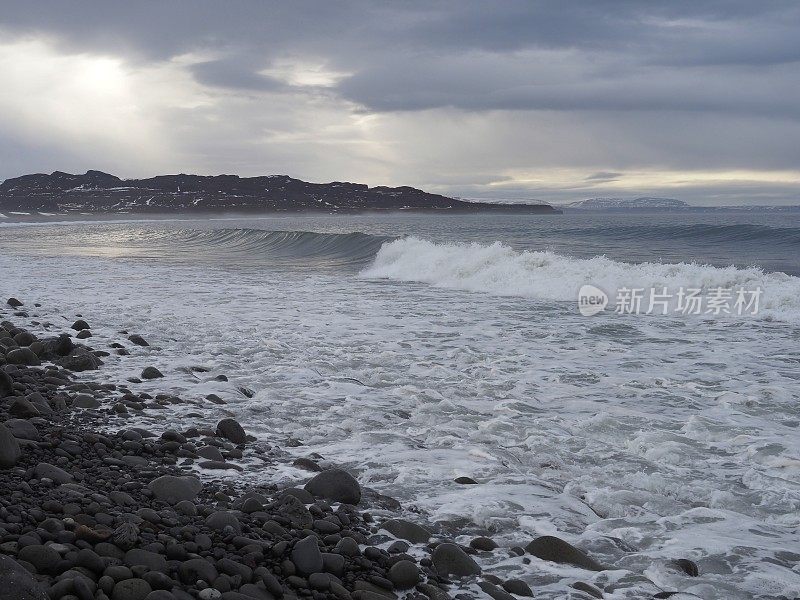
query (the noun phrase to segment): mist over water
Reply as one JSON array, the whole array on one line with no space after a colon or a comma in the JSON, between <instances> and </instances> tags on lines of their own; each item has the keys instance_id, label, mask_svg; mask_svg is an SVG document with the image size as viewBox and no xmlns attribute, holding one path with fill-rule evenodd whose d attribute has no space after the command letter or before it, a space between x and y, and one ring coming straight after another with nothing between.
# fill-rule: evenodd
<instances>
[{"instance_id":1,"label":"mist over water","mask_svg":"<svg viewBox=\"0 0 800 600\"><path fill-rule=\"evenodd\" d=\"M188 400L216 392L230 403L202 417L209 421L229 410L253 433L280 444L293 437L304 444L289 450L300 457L316 452L357 472L361 481L431 519L474 522L505 546L524 545L533 535L554 534L580 545L615 570L593 575L572 567L497 555L485 567L529 582L541 598L563 598L576 579L618 589L613 598L639 598L663 590L687 590L703 598L779 598L800 595L797 555L800 502L800 349L800 228L770 215L496 217L492 216L287 217L266 219L8 226L0 227L0 292L42 302L43 316L81 312L92 324L95 344L111 341L121 328L145 334L154 346L122 359L113 356L94 377L115 382L155 363L167 377L142 389L170 387ZM753 317L601 315L583 318L577 311L577 289L586 282L611 290L620 286L761 286L763 310ZM667 568L675 557L698 561L701 577L689 579ZM191 377L184 368L199 364L230 377L228 383ZM246 475L284 482L302 476L289 467ZM169 418L189 427L193 419L175 407ZM463 474L480 484L461 487L452 480ZM255 390L253 399L236 392L238 385Z\"/></svg>"}]
</instances>

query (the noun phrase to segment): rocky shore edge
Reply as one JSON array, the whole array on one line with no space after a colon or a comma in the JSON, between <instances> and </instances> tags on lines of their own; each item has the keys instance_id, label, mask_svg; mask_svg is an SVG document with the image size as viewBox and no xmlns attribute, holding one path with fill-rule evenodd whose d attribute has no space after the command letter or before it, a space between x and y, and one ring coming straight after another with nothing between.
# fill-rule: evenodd
<instances>
[{"instance_id":1,"label":"rocky shore edge","mask_svg":"<svg viewBox=\"0 0 800 600\"><path fill-rule=\"evenodd\" d=\"M314 473L303 487L249 486L197 477L191 466L210 470L236 466L226 461L251 455L266 460L272 450L249 435L235 419L221 419L215 430L191 428L180 432L165 421L163 431L123 426L109 434L108 419L124 412L157 410L177 400L174 396L131 391L131 383L103 384L81 379L80 372L101 368L106 352L86 345L91 336L89 324L79 318L67 332L53 333L54 324L38 322L22 302L12 297L0 311L0 596L5 600L257 600L312 598L316 600L389 600L403 597L419 600L467 600L483 595L502 600L535 595L525 582L483 573L474 555L498 551L571 565L595 572L605 568L581 550L556 537L544 536L530 541L526 547L500 548L490 537L475 536L468 545L460 545L441 526L404 520L397 502L362 488L351 474L339 468L323 469L311 460L302 458L294 464ZM603 598L603 591L589 582L574 581L570 598ZM130 344L147 345L146 339L134 334L127 337ZM159 378L158 369L147 367L142 378ZM126 354L124 344L112 344L111 351ZM653 597L666 598L673 593L663 592ZM689 574L695 564L681 566Z\"/></svg>"}]
</instances>

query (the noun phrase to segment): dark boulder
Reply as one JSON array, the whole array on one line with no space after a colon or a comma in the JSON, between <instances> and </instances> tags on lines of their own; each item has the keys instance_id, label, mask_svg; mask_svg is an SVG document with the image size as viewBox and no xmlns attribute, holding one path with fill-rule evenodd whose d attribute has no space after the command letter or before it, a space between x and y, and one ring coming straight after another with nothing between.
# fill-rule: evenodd
<instances>
[{"instance_id":1,"label":"dark boulder","mask_svg":"<svg viewBox=\"0 0 800 600\"><path fill-rule=\"evenodd\" d=\"M202 489L202 484L198 478L193 476L179 476L165 475L152 480L148 485L148 487L156 498L171 504L176 504L182 501L193 501Z\"/></svg>"},{"instance_id":2,"label":"dark boulder","mask_svg":"<svg viewBox=\"0 0 800 600\"><path fill-rule=\"evenodd\" d=\"M75 348L69 355L54 359L53 362L70 371L79 372L90 370L95 370L104 363L93 354L89 352L77 352L78 348Z\"/></svg>"},{"instance_id":3,"label":"dark boulder","mask_svg":"<svg viewBox=\"0 0 800 600\"><path fill-rule=\"evenodd\" d=\"M244 444L247 440L247 436L241 425L236 420L229 418L227 418L220 421L217 426L217 435L225 438L236 444Z\"/></svg>"},{"instance_id":4,"label":"dark boulder","mask_svg":"<svg viewBox=\"0 0 800 600\"><path fill-rule=\"evenodd\" d=\"M26 419L10 419L2 424L8 428L16 439L20 439L34 441L40 441L41 437L35 425L30 421Z\"/></svg>"},{"instance_id":5,"label":"dark boulder","mask_svg":"<svg viewBox=\"0 0 800 600\"><path fill-rule=\"evenodd\" d=\"M62 469L51 464L42 462L36 465L34 472L35 476L41 479L45 478L60 484L69 483L73 481L73 477L68 473Z\"/></svg>"},{"instance_id":6,"label":"dark boulder","mask_svg":"<svg viewBox=\"0 0 800 600\"><path fill-rule=\"evenodd\" d=\"M381 528L387 531L397 538L413 543L426 543L430 540L431 532L423 526L401 519L391 519L382 523Z\"/></svg>"},{"instance_id":7,"label":"dark boulder","mask_svg":"<svg viewBox=\"0 0 800 600\"><path fill-rule=\"evenodd\" d=\"M315 536L307 536L295 544L291 554L291 559L298 571L305 575L321 572L323 569L323 558L321 553Z\"/></svg>"},{"instance_id":8,"label":"dark boulder","mask_svg":"<svg viewBox=\"0 0 800 600\"><path fill-rule=\"evenodd\" d=\"M48 596L31 574L27 570L14 560L7 556L0 554L0 582L2 582L2 594L3 600L48 600Z\"/></svg>"},{"instance_id":9,"label":"dark boulder","mask_svg":"<svg viewBox=\"0 0 800 600\"><path fill-rule=\"evenodd\" d=\"M444 543L437 546L433 552L431 557L439 575L446 577L452 575L460 577L472 575L477 575L481 573L481 569L479 565L457 545L452 543Z\"/></svg>"},{"instance_id":10,"label":"dark boulder","mask_svg":"<svg viewBox=\"0 0 800 600\"><path fill-rule=\"evenodd\" d=\"M55 337L47 338L41 341L42 346L39 355L41 358L49 360L53 358L68 356L75 347L71 337L67 335L62 335Z\"/></svg>"},{"instance_id":11,"label":"dark boulder","mask_svg":"<svg viewBox=\"0 0 800 600\"><path fill-rule=\"evenodd\" d=\"M185 584L194 586L197 582L202 580L210 584L217 578L218 574L216 567L210 562L204 559L198 558L186 561L180 564L178 568L178 573L181 580Z\"/></svg>"},{"instance_id":12,"label":"dark boulder","mask_svg":"<svg viewBox=\"0 0 800 600\"><path fill-rule=\"evenodd\" d=\"M13 308L18 308L24 305L21 301L13 297L12 297L7 300L7 305L11 306Z\"/></svg>"},{"instance_id":13,"label":"dark boulder","mask_svg":"<svg viewBox=\"0 0 800 600\"><path fill-rule=\"evenodd\" d=\"M530 542L525 548L526 551L540 559L563 564L571 564L586 569L596 571L603 571L604 567L584 553L584 552L561 539L553 536L542 536Z\"/></svg>"},{"instance_id":14,"label":"dark boulder","mask_svg":"<svg viewBox=\"0 0 800 600\"><path fill-rule=\"evenodd\" d=\"M76 331L81 331L90 329L90 327L86 321L82 319L78 319L80 320L76 320L72 325L71 328Z\"/></svg>"},{"instance_id":15,"label":"dark boulder","mask_svg":"<svg viewBox=\"0 0 800 600\"><path fill-rule=\"evenodd\" d=\"M671 564L678 569L688 575L692 577L697 577L699 574L699 569L696 563L688 559L675 559Z\"/></svg>"},{"instance_id":16,"label":"dark boulder","mask_svg":"<svg viewBox=\"0 0 800 600\"><path fill-rule=\"evenodd\" d=\"M149 346L149 344L141 335L133 334L128 337L129 341L136 345L140 346L145 347Z\"/></svg>"},{"instance_id":17,"label":"dark boulder","mask_svg":"<svg viewBox=\"0 0 800 600\"><path fill-rule=\"evenodd\" d=\"M9 364L24 366L39 366L41 362L38 356L28 347L24 347L22 348L16 348L9 351L6 355L6 359Z\"/></svg>"},{"instance_id":18,"label":"dark boulder","mask_svg":"<svg viewBox=\"0 0 800 600\"><path fill-rule=\"evenodd\" d=\"M55 574L61 560L60 554L48 546L40 545L30 545L22 547L18 554L18 559L33 565L38 574Z\"/></svg>"},{"instance_id":19,"label":"dark boulder","mask_svg":"<svg viewBox=\"0 0 800 600\"><path fill-rule=\"evenodd\" d=\"M506 591L519 596L528 597L533 597L533 592L526 582L519 579L511 579L504 582L502 586Z\"/></svg>"},{"instance_id":20,"label":"dark boulder","mask_svg":"<svg viewBox=\"0 0 800 600\"><path fill-rule=\"evenodd\" d=\"M151 379L162 378L163 374L156 368L151 366L148 366L142 371L141 376L144 379L150 380Z\"/></svg>"},{"instance_id":21,"label":"dark boulder","mask_svg":"<svg viewBox=\"0 0 800 600\"><path fill-rule=\"evenodd\" d=\"M11 377L4 371L0 368L0 398L9 396L13 394L13 381Z\"/></svg>"},{"instance_id":22,"label":"dark boulder","mask_svg":"<svg viewBox=\"0 0 800 600\"><path fill-rule=\"evenodd\" d=\"M13 467L21 456L21 452L19 444L16 439L11 430L4 425L0 423L0 469L7 469Z\"/></svg>"},{"instance_id":23,"label":"dark boulder","mask_svg":"<svg viewBox=\"0 0 800 600\"><path fill-rule=\"evenodd\" d=\"M477 537L470 541L470 547L480 551L491 551L497 548L498 546L496 542L490 538L481 536L482 537Z\"/></svg>"},{"instance_id":24,"label":"dark boulder","mask_svg":"<svg viewBox=\"0 0 800 600\"><path fill-rule=\"evenodd\" d=\"M464 485L476 485L478 482L473 479L469 477L463 476L459 477L458 477L453 481L456 483Z\"/></svg>"},{"instance_id":25,"label":"dark boulder","mask_svg":"<svg viewBox=\"0 0 800 600\"><path fill-rule=\"evenodd\" d=\"M351 475L347 472L339 469L331 469L322 472L315 476L304 486L306 490L315 496L338 502L355 505L359 503L361 499L361 490L358 481Z\"/></svg>"},{"instance_id":26,"label":"dark boulder","mask_svg":"<svg viewBox=\"0 0 800 600\"><path fill-rule=\"evenodd\" d=\"M409 560L400 560L393 565L389 570L387 575L392 584L398 589L408 589L417 585L420 581L420 575L418 566L413 562Z\"/></svg>"}]
</instances>

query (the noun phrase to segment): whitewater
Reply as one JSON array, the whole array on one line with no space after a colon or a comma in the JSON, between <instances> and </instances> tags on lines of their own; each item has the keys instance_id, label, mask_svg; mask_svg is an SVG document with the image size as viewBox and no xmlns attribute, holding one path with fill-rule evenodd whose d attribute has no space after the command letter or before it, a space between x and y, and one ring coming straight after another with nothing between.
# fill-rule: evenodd
<instances>
[{"instance_id":1,"label":"whitewater","mask_svg":"<svg viewBox=\"0 0 800 600\"><path fill-rule=\"evenodd\" d=\"M540 598L586 598L570 586L584 580L605 590L604 598L643 598L665 590L707 599L790 598L800 595L800 391L800 230L782 222L706 221L651 223L631 217L405 217L301 217L245 220L35 224L4 223L0 231L0 292L42 303L38 319L79 312L93 324L93 346L100 348L124 329L144 334L153 345L121 360L112 356L94 378L116 382L156 363L166 379L139 386L146 391L169 390L197 403L213 392L229 403L197 414L175 406L166 418L185 427L230 414L240 419L250 432L301 457L316 454L354 471L362 484L398 499L412 517L452 523L453 531L488 532L504 547L520 546L536 535L559 535L614 569L596 573L499 552L481 558L485 571L526 580ZM609 291L622 287L761 287L762 309L754 316L578 314L577 289L587 282ZM303 474L288 465L249 470L246 477L279 483L297 481ZM696 561L701 575L693 578L669 566L678 557ZM472 477L478 485L458 485L455 477ZM208 378L190 370L197 365L211 369Z\"/></svg>"}]
</instances>

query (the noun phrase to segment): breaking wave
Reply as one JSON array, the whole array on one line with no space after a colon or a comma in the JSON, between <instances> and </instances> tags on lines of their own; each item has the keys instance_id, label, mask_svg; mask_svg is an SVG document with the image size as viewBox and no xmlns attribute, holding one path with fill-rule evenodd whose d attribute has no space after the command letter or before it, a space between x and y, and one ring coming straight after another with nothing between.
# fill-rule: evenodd
<instances>
[{"instance_id":1,"label":"breaking wave","mask_svg":"<svg viewBox=\"0 0 800 600\"><path fill-rule=\"evenodd\" d=\"M679 287L749 289L761 288L762 292L760 306L764 315L795 320L800 316L800 278L781 273L767 273L759 268L716 267L697 263L662 263L648 262L636 264L616 261L600 256L586 259L569 257L549 252L517 251L499 242L490 244L468 243L434 243L414 236L387 242L381 248L372 265L360 272L363 277L425 283L437 287L504 296L511 296L552 301L576 301L579 288L585 284L592 284L612 295L621 287L646 289L666 287L675 292Z\"/></svg>"}]
</instances>

